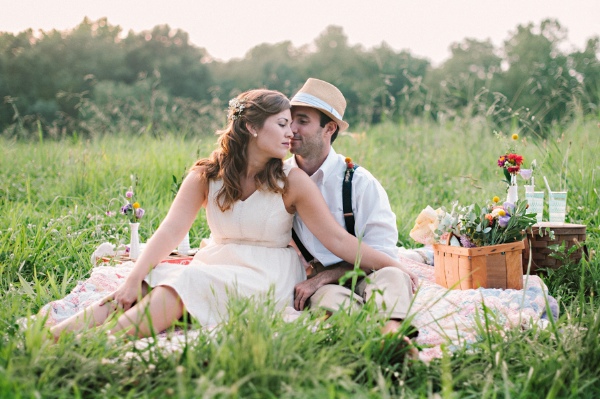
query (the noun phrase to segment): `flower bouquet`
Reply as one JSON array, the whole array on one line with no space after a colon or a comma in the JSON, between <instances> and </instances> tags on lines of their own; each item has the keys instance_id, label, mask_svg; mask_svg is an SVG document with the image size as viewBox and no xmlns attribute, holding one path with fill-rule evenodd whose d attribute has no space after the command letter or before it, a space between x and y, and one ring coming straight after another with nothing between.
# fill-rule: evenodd
<instances>
[{"instance_id":1,"label":"flower bouquet","mask_svg":"<svg viewBox=\"0 0 600 399\"><path fill-rule=\"evenodd\" d=\"M536 222L535 214L527 213L527 201L522 201L515 204L507 202L499 205L499 198L495 196L492 202L483 206L476 204L461 206L456 202L449 212L443 207L435 210L429 206L423 210L417 218L415 225L409 235L416 241L426 245L440 243L468 248L510 243L522 240L525 236L525 230Z\"/></svg>"},{"instance_id":2,"label":"flower bouquet","mask_svg":"<svg viewBox=\"0 0 600 399\"><path fill-rule=\"evenodd\" d=\"M145 212L138 202L134 200L134 193L132 187L126 192L125 196L126 200L125 204L121 207L120 212L122 215L126 216L130 223L139 223L139 221L143 216Z\"/></svg>"},{"instance_id":3,"label":"flower bouquet","mask_svg":"<svg viewBox=\"0 0 600 399\"><path fill-rule=\"evenodd\" d=\"M130 223L131 233L129 252L129 259L136 260L141 252L139 234L139 221L143 216L145 212L138 202L134 200L134 193L132 187L125 193L126 203L121 208L120 212L128 218Z\"/></svg>"},{"instance_id":4,"label":"flower bouquet","mask_svg":"<svg viewBox=\"0 0 600 399\"><path fill-rule=\"evenodd\" d=\"M120 208L120 214L126 217L130 225L130 242L128 250L129 258L133 260L137 259L141 251L139 233L139 221L141 220L145 213L144 209L140 207L140 203L135 200L133 187L130 187L126 192L124 197L125 203ZM113 216L116 214L109 210L105 212L107 216ZM131 180L135 180L133 176Z\"/></svg>"},{"instance_id":5,"label":"flower bouquet","mask_svg":"<svg viewBox=\"0 0 600 399\"><path fill-rule=\"evenodd\" d=\"M516 153L514 146L510 144L507 151L498 158L497 165L503 169L504 179L507 184L507 193L508 191L507 201L514 204L518 199L517 174L521 173L521 166L524 161L524 157ZM519 139L519 135L515 133L511 137L512 141L515 142ZM497 137L501 140L504 138L501 133L496 133Z\"/></svg>"}]
</instances>

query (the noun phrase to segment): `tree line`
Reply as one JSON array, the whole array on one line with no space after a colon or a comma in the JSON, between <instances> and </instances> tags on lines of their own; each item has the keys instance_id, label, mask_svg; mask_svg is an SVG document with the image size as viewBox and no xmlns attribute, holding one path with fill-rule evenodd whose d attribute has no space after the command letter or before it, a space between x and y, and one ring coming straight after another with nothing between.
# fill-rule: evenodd
<instances>
[{"instance_id":1,"label":"tree line","mask_svg":"<svg viewBox=\"0 0 600 399\"><path fill-rule=\"evenodd\" d=\"M250 88L267 87L292 96L309 76L334 82L348 99L347 118L354 127L386 120L407 121L417 118L444 120L478 117L498 130L507 127L531 130L543 135L550 125L563 124L580 115L598 116L600 85L599 36L589 38L582 50L566 51L560 48L566 40L566 31L557 20L545 20L538 24L518 25L499 49L490 42L467 38L450 46L451 56L441 65L433 67L427 59L414 56L408 51L396 51L384 43L368 50L359 45L350 46L341 27L331 25L309 45L295 48L290 41L255 46L242 58L224 62L214 60L206 50L190 43L187 32L163 24L139 33L130 32L124 37L121 27L109 24L106 18L95 21L86 19L71 31L34 32L30 29L15 35L0 31L0 131L7 136L24 137L57 137L111 133L160 134L170 130L184 134L210 132L223 123L227 101L238 93Z\"/></svg>"}]
</instances>

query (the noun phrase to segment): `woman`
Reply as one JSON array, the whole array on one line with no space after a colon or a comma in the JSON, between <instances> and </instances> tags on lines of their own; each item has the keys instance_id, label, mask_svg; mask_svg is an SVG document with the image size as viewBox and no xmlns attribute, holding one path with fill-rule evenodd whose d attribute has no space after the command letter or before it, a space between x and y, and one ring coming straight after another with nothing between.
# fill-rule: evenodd
<instances>
[{"instance_id":1,"label":"woman","mask_svg":"<svg viewBox=\"0 0 600 399\"><path fill-rule=\"evenodd\" d=\"M309 228L330 251L349 262L354 262L360 247L363 266L374 269L392 265L402 268L399 263L365 245L359 246L358 240L346 232L331 216L319 191L307 175L299 169L284 168L282 160L286 156L292 135L289 99L277 91L253 90L241 94L230 102L227 128L220 132L219 147L209 158L198 160L184 181L165 219L150 240L123 285L107 298L53 327L51 331L56 339L63 331L101 324L118 308L123 310L112 333L123 330L130 334L145 336L165 330L187 311L204 326L216 324L226 316L227 297L234 292L244 297L265 294L273 288L275 299L280 306L292 305L294 286L306 277L295 250L289 246L293 216L297 211ZM182 239L191 226L201 207L205 207L213 239L209 245L199 251L190 265L159 264ZM405 270L416 285L416 276ZM146 295L148 285L154 288Z\"/></svg>"}]
</instances>

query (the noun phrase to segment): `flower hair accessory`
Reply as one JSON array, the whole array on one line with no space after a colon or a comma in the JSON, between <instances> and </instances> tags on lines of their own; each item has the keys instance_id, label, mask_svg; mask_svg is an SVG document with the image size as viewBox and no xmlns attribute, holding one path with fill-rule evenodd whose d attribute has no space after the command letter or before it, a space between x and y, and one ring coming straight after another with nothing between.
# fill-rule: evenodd
<instances>
[{"instance_id":1,"label":"flower hair accessory","mask_svg":"<svg viewBox=\"0 0 600 399\"><path fill-rule=\"evenodd\" d=\"M247 100L243 99L234 98L229 101L228 114L228 119L235 120L241 117L241 115L246 106L246 101Z\"/></svg>"}]
</instances>

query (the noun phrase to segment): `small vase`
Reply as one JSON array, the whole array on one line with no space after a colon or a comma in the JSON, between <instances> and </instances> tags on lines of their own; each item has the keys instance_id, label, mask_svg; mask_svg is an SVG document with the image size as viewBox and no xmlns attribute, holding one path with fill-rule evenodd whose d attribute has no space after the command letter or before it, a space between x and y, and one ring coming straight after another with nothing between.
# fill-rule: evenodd
<instances>
[{"instance_id":1,"label":"small vase","mask_svg":"<svg viewBox=\"0 0 600 399\"><path fill-rule=\"evenodd\" d=\"M181 243L179 244L177 248L177 252L181 255L188 255L188 254L190 250L189 231L185 236Z\"/></svg>"},{"instance_id":2,"label":"small vase","mask_svg":"<svg viewBox=\"0 0 600 399\"><path fill-rule=\"evenodd\" d=\"M507 202L514 204L518 201L518 188L515 174L511 174L511 183L508 188Z\"/></svg>"},{"instance_id":3,"label":"small vase","mask_svg":"<svg viewBox=\"0 0 600 399\"><path fill-rule=\"evenodd\" d=\"M140 246L139 231L138 233L139 227L139 223L130 223L130 242L129 259L135 260L139 257L140 251Z\"/></svg>"}]
</instances>

